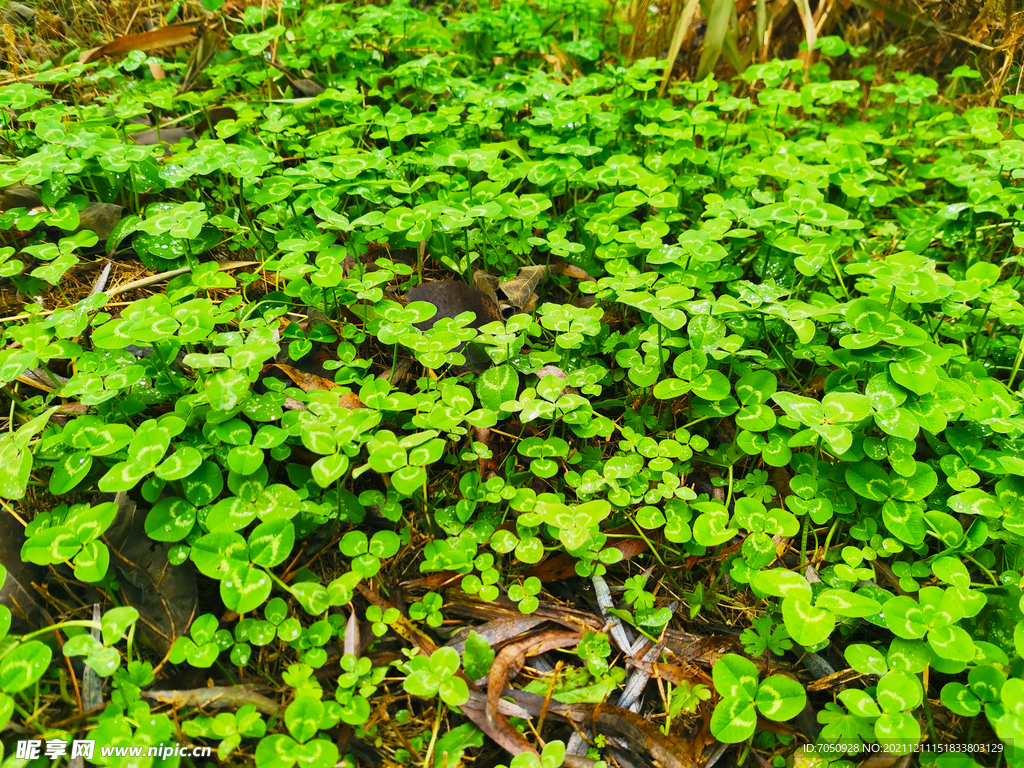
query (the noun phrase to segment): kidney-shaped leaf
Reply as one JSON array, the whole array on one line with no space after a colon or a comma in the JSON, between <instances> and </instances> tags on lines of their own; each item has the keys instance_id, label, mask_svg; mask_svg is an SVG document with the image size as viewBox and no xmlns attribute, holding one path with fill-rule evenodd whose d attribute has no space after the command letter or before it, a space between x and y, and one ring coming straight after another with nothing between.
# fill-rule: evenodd
<instances>
[{"instance_id":1,"label":"kidney-shaped leaf","mask_svg":"<svg viewBox=\"0 0 1024 768\"><path fill-rule=\"evenodd\" d=\"M806 694L802 685L795 680L779 675L774 675L765 679L758 688L755 700L758 709L766 718L776 721L790 720L802 711L806 703Z\"/></svg>"}]
</instances>

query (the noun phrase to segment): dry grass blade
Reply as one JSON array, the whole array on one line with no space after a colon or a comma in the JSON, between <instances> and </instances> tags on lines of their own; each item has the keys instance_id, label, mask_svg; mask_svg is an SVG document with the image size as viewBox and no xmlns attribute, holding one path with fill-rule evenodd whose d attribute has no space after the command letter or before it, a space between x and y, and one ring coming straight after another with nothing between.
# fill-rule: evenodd
<instances>
[{"instance_id":1,"label":"dry grass blade","mask_svg":"<svg viewBox=\"0 0 1024 768\"><path fill-rule=\"evenodd\" d=\"M109 298L124 293L153 285L191 271L191 267L184 267L139 279L115 288L108 292ZM258 265L261 262L251 261L242 262L225 262L220 264L218 271L222 271Z\"/></svg>"},{"instance_id":2,"label":"dry grass blade","mask_svg":"<svg viewBox=\"0 0 1024 768\"><path fill-rule=\"evenodd\" d=\"M97 48L84 52L79 59L79 63L85 64L93 62L103 57L123 55L133 50L146 52L188 44L195 40L201 33L203 25L199 22L165 27L138 34L125 35Z\"/></svg>"},{"instance_id":3,"label":"dry grass blade","mask_svg":"<svg viewBox=\"0 0 1024 768\"><path fill-rule=\"evenodd\" d=\"M734 11L734 0L708 0L714 3L706 14L708 22L698 69L697 78L701 79L714 69L721 55Z\"/></svg>"},{"instance_id":4,"label":"dry grass blade","mask_svg":"<svg viewBox=\"0 0 1024 768\"><path fill-rule=\"evenodd\" d=\"M663 97L671 78L673 66L679 53L684 39L693 21L699 0L688 0L677 22L672 38L668 55L668 61L659 90L659 98Z\"/></svg>"},{"instance_id":5,"label":"dry grass blade","mask_svg":"<svg viewBox=\"0 0 1024 768\"><path fill-rule=\"evenodd\" d=\"M804 61L805 68L810 66L814 58L814 51L817 34L813 14L810 8L808 0L793 0L804 28L804 32L807 45L807 49Z\"/></svg>"},{"instance_id":6,"label":"dry grass blade","mask_svg":"<svg viewBox=\"0 0 1024 768\"><path fill-rule=\"evenodd\" d=\"M943 24L924 14L908 9L908 3L899 3L881 2L877 0L850 0L853 4L873 12L884 14L885 21L894 25L907 32L918 34L928 30L940 30L944 28Z\"/></svg>"}]
</instances>

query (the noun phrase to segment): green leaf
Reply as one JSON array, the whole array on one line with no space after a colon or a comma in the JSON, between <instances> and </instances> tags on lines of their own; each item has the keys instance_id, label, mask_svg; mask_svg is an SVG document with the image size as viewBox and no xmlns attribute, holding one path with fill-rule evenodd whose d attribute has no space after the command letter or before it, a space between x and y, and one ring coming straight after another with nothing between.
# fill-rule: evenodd
<instances>
[{"instance_id":1,"label":"green leaf","mask_svg":"<svg viewBox=\"0 0 1024 768\"><path fill-rule=\"evenodd\" d=\"M881 610L882 606L875 600L867 596L840 589L830 589L821 593L816 602L816 606L841 616L854 617L863 617L875 615Z\"/></svg>"},{"instance_id":2,"label":"green leaf","mask_svg":"<svg viewBox=\"0 0 1024 768\"><path fill-rule=\"evenodd\" d=\"M49 667L52 656L52 652L48 646L38 641L32 640L19 645L0 659L0 690L9 694L24 690L40 679Z\"/></svg>"},{"instance_id":3,"label":"green leaf","mask_svg":"<svg viewBox=\"0 0 1024 768\"><path fill-rule=\"evenodd\" d=\"M471 631L466 640L463 653L463 663L467 677L472 680L476 680L487 675L493 663L495 655L494 651L486 640L475 631Z\"/></svg>"},{"instance_id":4,"label":"green leaf","mask_svg":"<svg viewBox=\"0 0 1024 768\"><path fill-rule=\"evenodd\" d=\"M881 677L877 685L876 698L881 709L886 713L906 712L915 710L923 702L923 689L916 676L903 672L896 671L887 673Z\"/></svg>"},{"instance_id":5,"label":"green leaf","mask_svg":"<svg viewBox=\"0 0 1024 768\"><path fill-rule=\"evenodd\" d=\"M801 712L806 704L806 694L802 685L794 679L778 675L773 675L763 680L757 691L755 702L760 713L772 721L783 721L791 719Z\"/></svg>"},{"instance_id":6,"label":"green leaf","mask_svg":"<svg viewBox=\"0 0 1024 768\"><path fill-rule=\"evenodd\" d=\"M653 389L653 394L655 398L662 400L671 399L685 395L691 390L691 383L675 378L667 378L659 381L655 385Z\"/></svg>"},{"instance_id":7,"label":"green leaf","mask_svg":"<svg viewBox=\"0 0 1024 768\"><path fill-rule=\"evenodd\" d=\"M828 639L835 626L835 618L831 612L811 605L808 601L793 597L785 597L782 603L782 609L785 626L791 637L795 642L806 647L814 646Z\"/></svg>"},{"instance_id":8,"label":"green leaf","mask_svg":"<svg viewBox=\"0 0 1024 768\"><path fill-rule=\"evenodd\" d=\"M757 719L753 701L750 697L742 696L723 698L716 706L711 717L710 726L712 735L720 741L727 743L737 743L745 741L754 733Z\"/></svg>"},{"instance_id":9,"label":"green leaf","mask_svg":"<svg viewBox=\"0 0 1024 768\"><path fill-rule=\"evenodd\" d=\"M854 393L845 392L841 393L829 393L823 398L822 405L824 418L828 421L834 423L845 423L859 422L871 414L872 407L870 399L864 395Z\"/></svg>"},{"instance_id":10,"label":"green leaf","mask_svg":"<svg viewBox=\"0 0 1024 768\"><path fill-rule=\"evenodd\" d=\"M751 586L767 594L786 598L791 597L806 601L811 600L812 592L810 586L805 578L798 573L780 568L759 572L751 582Z\"/></svg>"},{"instance_id":11,"label":"green leaf","mask_svg":"<svg viewBox=\"0 0 1024 768\"><path fill-rule=\"evenodd\" d=\"M482 406L496 412L500 411L503 403L516 399L520 383L519 374L512 366L506 364L486 369L480 375L476 384L476 393Z\"/></svg>"},{"instance_id":12,"label":"green leaf","mask_svg":"<svg viewBox=\"0 0 1024 768\"><path fill-rule=\"evenodd\" d=\"M757 692L758 671L755 665L748 660L736 654L724 654L715 664L713 668L713 680L716 690L724 697L738 697L752 700Z\"/></svg>"},{"instance_id":13,"label":"green leaf","mask_svg":"<svg viewBox=\"0 0 1024 768\"><path fill-rule=\"evenodd\" d=\"M78 451L66 456L58 462L50 476L49 487L50 494L61 495L66 494L74 488L85 478L92 466L93 460L91 455L84 451Z\"/></svg>"},{"instance_id":14,"label":"green leaf","mask_svg":"<svg viewBox=\"0 0 1024 768\"><path fill-rule=\"evenodd\" d=\"M406 449L395 443L384 444L371 452L369 458L369 466L375 471L382 473L386 473L393 472L407 465L407 454Z\"/></svg>"},{"instance_id":15,"label":"green leaf","mask_svg":"<svg viewBox=\"0 0 1024 768\"><path fill-rule=\"evenodd\" d=\"M806 426L816 425L822 422L824 412L822 404L818 401L786 392L778 392L770 397L785 410L787 414Z\"/></svg>"},{"instance_id":16,"label":"green leaf","mask_svg":"<svg viewBox=\"0 0 1024 768\"><path fill-rule=\"evenodd\" d=\"M324 713L324 706L320 699L314 696L307 694L298 696L287 708L284 715L284 721L289 731L298 741L303 742L309 740L318 732Z\"/></svg>"},{"instance_id":17,"label":"green leaf","mask_svg":"<svg viewBox=\"0 0 1024 768\"><path fill-rule=\"evenodd\" d=\"M845 472L845 478L851 489L860 496L876 501L885 501L889 496L889 475L880 467L871 461L863 461L847 468Z\"/></svg>"},{"instance_id":18,"label":"green leaf","mask_svg":"<svg viewBox=\"0 0 1024 768\"><path fill-rule=\"evenodd\" d=\"M955 682L950 682L943 686L940 696L944 706L954 713L963 717L973 717L980 714L982 705L977 696L965 685Z\"/></svg>"},{"instance_id":19,"label":"green leaf","mask_svg":"<svg viewBox=\"0 0 1024 768\"><path fill-rule=\"evenodd\" d=\"M247 613L254 610L264 603L270 595L272 584L270 577L261 569L253 568L247 564L241 567L232 569L221 582L220 593L226 607L239 613Z\"/></svg>"},{"instance_id":20,"label":"green leaf","mask_svg":"<svg viewBox=\"0 0 1024 768\"><path fill-rule=\"evenodd\" d=\"M434 768L452 768L460 763L464 754L467 749L483 747L483 732L471 723L464 723L450 729L444 735L439 737L435 747ZM549 742L549 746L558 742Z\"/></svg>"},{"instance_id":21,"label":"green leaf","mask_svg":"<svg viewBox=\"0 0 1024 768\"><path fill-rule=\"evenodd\" d=\"M884 655L869 645L863 644L852 644L845 649L846 660L852 667L863 674L882 675L889 669Z\"/></svg>"}]
</instances>

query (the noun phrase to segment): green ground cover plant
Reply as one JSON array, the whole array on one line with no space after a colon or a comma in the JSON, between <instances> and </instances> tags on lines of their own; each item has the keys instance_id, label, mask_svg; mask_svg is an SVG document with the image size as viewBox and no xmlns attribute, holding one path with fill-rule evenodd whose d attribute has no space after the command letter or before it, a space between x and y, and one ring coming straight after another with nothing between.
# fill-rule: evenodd
<instances>
[{"instance_id":1,"label":"green ground cover plant","mask_svg":"<svg viewBox=\"0 0 1024 768\"><path fill-rule=\"evenodd\" d=\"M770 60L729 79L677 83L659 96L665 62L619 62L597 2L468 8L448 17L399 2L240 10L227 45L197 71L183 53L42 64L31 80L2 85L0 285L9 299L0 360L7 426L0 438L0 496L24 543L5 561L8 595L34 566L58 576L45 621L0 606L0 718L26 737L139 746L193 738L232 764L329 766L375 753L391 764L455 765L466 755L519 768L598 765L632 758L651 765L702 765L707 743L730 743L736 764L851 763L867 744L910 753L920 745L965 744L965 753L924 752L914 759L950 768L1024 762L1016 742L1024 733L1024 274L1023 97L1007 94L996 106L955 107L937 82L823 36L817 63ZM415 285L485 284L491 276L509 301L403 301ZM519 631L496 639L492 622L460 637L468 606L496 605ZM104 765L190 764L186 758L108 758ZM206 678L232 692L218 710L200 695ZM152 594L192 594L160 616ZM155 123L156 141L134 142L140 115ZM94 225L98 204L120 209L110 226ZM524 660L538 671L530 683L510 683ZM551 66L554 49L572 56L572 68Z\"/></svg>"}]
</instances>

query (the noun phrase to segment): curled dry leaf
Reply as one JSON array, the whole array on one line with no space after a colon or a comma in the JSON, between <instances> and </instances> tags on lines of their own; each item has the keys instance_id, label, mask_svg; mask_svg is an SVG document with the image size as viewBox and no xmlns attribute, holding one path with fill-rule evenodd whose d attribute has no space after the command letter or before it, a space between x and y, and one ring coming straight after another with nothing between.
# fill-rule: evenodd
<instances>
[{"instance_id":1,"label":"curled dry leaf","mask_svg":"<svg viewBox=\"0 0 1024 768\"><path fill-rule=\"evenodd\" d=\"M596 278L592 277L583 269L575 265L568 263L563 263L561 267L561 273L565 276L585 281L593 282L597 282Z\"/></svg>"},{"instance_id":2,"label":"curled dry leaf","mask_svg":"<svg viewBox=\"0 0 1024 768\"><path fill-rule=\"evenodd\" d=\"M501 292L507 297L507 305L516 310L529 312L536 301L536 291L548 271L547 267L543 265L521 267L515 277L500 283Z\"/></svg>"},{"instance_id":3,"label":"curled dry leaf","mask_svg":"<svg viewBox=\"0 0 1024 768\"><path fill-rule=\"evenodd\" d=\"M484 427L473 427L473 440L482 444L490 451L490 445L491 429ZM487 469L489 460L481 456L478 460L478 472L482 478L486 476Z\"/></svg>"},{"instance_id":4,"label":"curled dry leaf","mask_svg":"<svg viewBox=\"0 0 1024 768\"><path fill-rule=\"evenodd\" d=\"M360 638L359 621L355 610L352 608L344 636L344 642L343 651L344 655L354 655L358 657L360 654Z\"/></svg>"},{"instance_id":5,"label":"curled dry leaf","mask_svg":"<svg viewBox=\"0 0 1024 768\"><path fill-rule=\"evenodd\" d=\"M103 291L106 287L108 282L112 267L112 261L108 258L99 276L98 276L91 289L89 295L92 296Z\"/></svg>"},{"instance_id":6,"label":"curled dry leaf","mask_svg":"<svg viewBox=\"0 0 1024 768\"><path fill-rule=\"evenodd\" d=\"M576 703L568 704L537 694L506 688L501 694L512 699L532 716L537 718L546 707L549 714L561 720L572 722L577 730L592 729L595 733L604 735L613 747L630 753L638 758L650 758L653 763L664 768L695 768L696 764L690 753L691 745L684 741L664 735L658 727L641 716L620 707L603 704Z\"/></svg>"},{"instance_id":7,"label":"curled dry leaf","mask_svg":"<svg viewBox=\"0 0 1024 768\"><path fill-rule=\"evenodd\" d=\"M665 649L672 651L681 661L692 661L709 668L725 653L736 651L737 643L733 636L706 636L668 628L664 634ZM479 601L458 589L444 590L446 612L459 616L488 620L504 617L522 616L517 607L505 598L487 602ZM567 606L543 602L529 615L542 618L579 631L603 631L607 623L603 619L591 613ZM756 658L751 661L763 670L765 663L763 659Z\"/></svg>"},{"instance_id":8,"label":"curled dry leaf","mask_svg":"<svg viewBox=\"0 0 1024 768\"><path fill-rule=\"evenodd\" d=\"M467 704L459 708L465 715L498 745L514 756L526 752L535 755L539 755L535 749L517 729L513 727L507 717L499 713L490 719L486 713ZM396 632L428 656L438 649L431 638L416 628L403 614L392 626ZM394 606L361 584L357 588L368 601L384 610ZM460 670L457 674L465 680L471 693L480 693L479 688Z\"/></svg>"},{"instance_id":9,"label":"curled dry leaf","mask_svg":"<svg viewBox=\"0 0 1024 768\"><path fill-rule=\"evenodd\" d=\"M541 265L521 267L515 276L504 281L483 270L475 270L474 275L474 283L478 289L487 294L499 307L502 317L518 313L532 313L538 299L536 291L548 271L548 267Z\"/></svg>"},{"instance_id":10,"label":"curled dry leaf","mask_svg":"<svg viewBox=\"0 0 1024 768\"><path fill-rule=\"evenodd\" d=\"M558 648L562 648L578 644L582 637L581 633L573 631L550 630L536 635L520 639L505 646L496 655L488 677L487 712L487 721L493 723L497 713L498 702L514 667L517 674L527 656L534 656Z\"/></svg>"},{"instance_id":11,"label":"curled dry leaf","mask_svg":"<svg viewBox=\"0 0 1024 768\"><path fill-rule=\"evenodd\" d=\"M519 705L503 698L498 700L497 709L498 714L508 717L518 717L524 719L531 719L531 713ZM482 713L486 712L487 702L487 698L484 694L471 691L469 699L465 706L469 707Z\"/></svg>"},{"instance_id":12,"label":"curled dry leaf","mask_svg":"<svg viewBox=\"0 0 1024 768\"><path fill-rule=\"evenodd\" d=\"M656 726L641 716L626 709L614 706L596 705L592 717L592 725L594 732L616 740L625 751L644 755L648 755L663 768L695 768L696 764L691 755L683 749L683 743L667 736Z\"/></svg>"},{"instance_id":13,"label":"curled dry leaf","mask_svg":"<svg viewBox=\"0 0 1024 768\"><path fill-rule=\"evenodd\" d=\"M306 97L315 97L325 92L326 88L319 83L311 79L297 76L287 69L275 61L270 61L269 63L284 74L295 92L300 95Z\"/></svg>"},{"instance_id":14,"label":"curled dry leaf","mask_svg":"<svg viewBox=\"0 0 1024 768\"><path fill-rule=\"evenodd\" d=\"M121 56L133 50L147 52L189 44L195 40L202 32L202 24L198 22L169 26L142 33L122 36L104 45L84 52L79 58L79 63L86 64L107 56Z\"/></svg>"}]
</instances>

